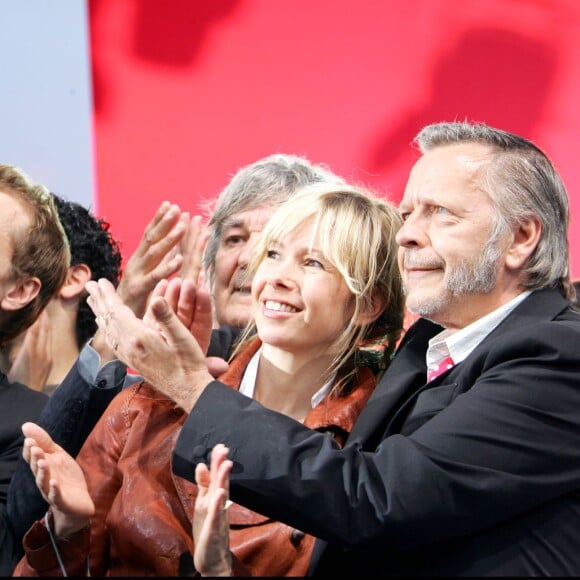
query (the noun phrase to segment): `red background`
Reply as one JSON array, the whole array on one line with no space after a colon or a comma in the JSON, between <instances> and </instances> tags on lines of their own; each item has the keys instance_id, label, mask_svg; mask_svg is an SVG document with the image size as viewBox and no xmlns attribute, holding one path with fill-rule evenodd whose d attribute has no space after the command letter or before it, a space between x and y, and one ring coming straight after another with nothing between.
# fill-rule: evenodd
<instances>
[{"instance_id":1,"label":"red background","mask_svg":"<svg viewBox=\"0 0 580 580\"><path fill-rule=\"evenodd\" d=\"M576 251L580 177L575 169L580 119L576 111L580 95L580 2L571 0L89 0L93 80L97 213L108 220L127 258L138 243L144 227L163 199L168 199L195 213L199 201L214 198L238 168L274 152L296 153L326 164L343 176L373 187L398 203L416 154L409 144L418 129L433 121L464 119L484 121L532 139L552 157L570 192L573 217L570 230L573 277L580 277L580 254Z\"/></svg>"}]
</instances>

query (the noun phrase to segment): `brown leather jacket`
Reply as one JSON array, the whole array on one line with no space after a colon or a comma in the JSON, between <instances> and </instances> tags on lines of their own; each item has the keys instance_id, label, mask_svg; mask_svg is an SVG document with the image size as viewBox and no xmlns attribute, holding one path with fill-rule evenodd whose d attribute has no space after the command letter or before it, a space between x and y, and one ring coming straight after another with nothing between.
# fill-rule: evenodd
<instances>
[{"instance_id":1,"label":"brown leather jacket","mask_svg":"<svg viewBox=\"0 0 580 580\"><path fill-rule=\"evenodd\" d=\"M77 458L84 472L97 510L89 527L58 543L68 576L85 576L87 552L89 551L91 576L178 576L192 571L192 517L197 486L173 474L170 463L175 442L186 416L180 408L145 382L124 389L113 401L87 440ZM313 537L233 503L229 509L231 531L230 546L234 556L244 565L235 567L234 572L257 576L302 576L306 574L314 541ZM359 374L357 388L347 396L338 398L328 396L307 415L305 424L311 428L331 432L342 445L377 382L369 369L363 369ZM43 522L36 522L24 538L25 555L14 571L14 576L47 575L62 575ZM261 343L256 340L235 359L220 380L238 389L245 367Z\"/></svg>"}]
</instances>

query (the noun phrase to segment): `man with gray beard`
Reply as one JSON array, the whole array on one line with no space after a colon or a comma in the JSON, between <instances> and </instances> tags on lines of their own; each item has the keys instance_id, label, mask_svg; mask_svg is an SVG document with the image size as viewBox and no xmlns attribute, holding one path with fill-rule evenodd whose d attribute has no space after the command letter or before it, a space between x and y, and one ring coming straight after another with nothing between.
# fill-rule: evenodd
<instances>
[{"instance_id":1,"label":"man with gray beard","mask_svg":"<svg viewBox=\"0 0 580 580\"><path fill-rule=\"evenodd\" d=\"M409 330L359 418L343 450L331 438L270 410L211 378L197 342L163 299L153 300L148 310L159 327L149 327L130 313L107 281L89 283L91 305L118 356L188 412L174 451L173 471L192 481L196 464L206 461L215 444L226 444L233 467L228 481L230 499L319 538L309 570L314 575L437 576L579 576L580 567L580 313L572 309L567 230L569 218L567 192L551 162L536 145L516 135L478 123L451 122L426 126L415 138L422 154L412 169L399 209L405 222L398 233L399 265L406 289L408 309L422 316ZM229 461L222 448L218 460L212 462L212 475ZM213 491L227 497L227 481ZM210 300L198 291L198 306Z\"/></svg>"},{"instance_id":2,"label":"man with gray beard","mask_svg":"<svg viewBox=\"0 0 580 580\"><path fill-rule=\"evenodd\" d=\"M445 268L444 284L449 296L458 297L462 295L478 293L485 294L490 292L494 289L498 273L499 261L501 257L501 250L495 237L490 238L479 255L461 260L453 267L447 268L441 258L429 261L423 260L420 253L412 249L405 250L403 261L403 269L415 270L422 269L432 269ZM431 313L436 313L442 308L448 298L442 295L439 300L435 299L433 301L417 305L411 311L416 315L431 319ZM405 294L407 294L407 287L405 286Z\"/></svg>"}]
</instances>

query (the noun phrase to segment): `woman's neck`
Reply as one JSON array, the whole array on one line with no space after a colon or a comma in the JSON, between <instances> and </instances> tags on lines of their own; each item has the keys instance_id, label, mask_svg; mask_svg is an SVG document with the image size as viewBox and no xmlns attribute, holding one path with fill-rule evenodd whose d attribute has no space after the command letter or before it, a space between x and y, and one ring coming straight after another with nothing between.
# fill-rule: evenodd
<instances>
[{"instance_id":1,"label":"woman's neck","mask_svg":"<svg viewBox=\"0 0 580 580\"><path fill-rule=\"evenodd\" d=\"M332 357L328 355L313 358L309 356L297 356L263 344L259 362L254 393L254 399L270 409L280 412L302 422L312 407L311 401L314 394L320 390L328 380L328 370L332 362Z\"/></svg>"}]
</instances>

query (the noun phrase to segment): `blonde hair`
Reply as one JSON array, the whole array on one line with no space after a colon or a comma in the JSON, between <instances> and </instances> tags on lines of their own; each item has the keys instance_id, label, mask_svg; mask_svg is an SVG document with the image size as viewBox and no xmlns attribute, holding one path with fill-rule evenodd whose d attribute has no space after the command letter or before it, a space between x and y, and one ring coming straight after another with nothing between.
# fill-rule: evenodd
<instances>
[{"instance_id":1,"label":"blonde hair","mask_svg":"<svg viewBox=\"0 0 580 580\"><path fill-rule=\"evenodd\" d=\"M388 364L402 330L404 309L404 301L401 278L396 258L398 246L394 238L402 223L399 213L395 206L362 187L345 184L321 183L303 187L277 209L264 228L248 267L249 273L253 275L273 242L281 240L312 218L322 254L340 273L351 293L354 310L351 320L335 342L332 349L336 354L327 374L329 379L336 371L337 379L333 388L335 394L343 394L360 366L368 365L374 354L382 369ZM360 314L374 309L378 300L382 303L382 309L375 320L361 325L356 323ZM236 355L257 331L253 320L247 326L232 356Z\"/></svg>"}]
</instances>

